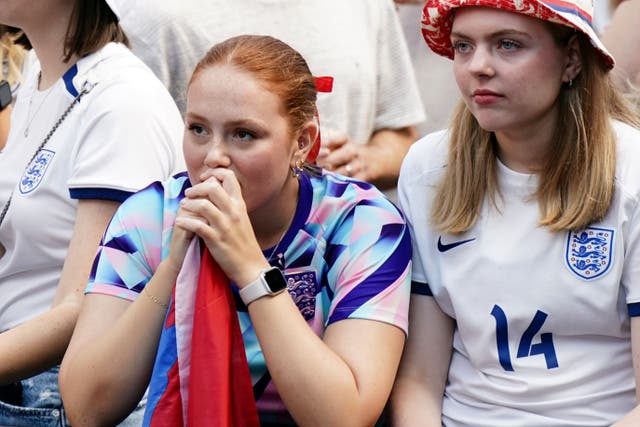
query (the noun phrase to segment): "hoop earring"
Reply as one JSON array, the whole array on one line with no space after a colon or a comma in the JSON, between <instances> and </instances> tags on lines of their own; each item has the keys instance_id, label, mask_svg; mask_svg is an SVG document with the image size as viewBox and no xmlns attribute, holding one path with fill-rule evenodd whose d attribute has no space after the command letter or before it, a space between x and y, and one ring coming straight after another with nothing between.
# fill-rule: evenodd
<instances>
[{"instance_id":1,"label":"hoop earring","mask_svg":"<svg viewBox=\"0 0 640 427\"><path fill-rule=\"evenodd\" d=\"M571 87L572 87L573 83L573 79L570 79L568 83L568 86Z\"/></svg>"},{"instance_id":2,"label":"hoop earring","mask_svg":"<svg viewBox=\"0 0 640 427\"><path fill-rule=\"evenodd\" d=\"M301 175L303 172L303 161L299 159L295 162L295 166L291 167L291 173L293 178L299 179Z\"/></svg>"}]
</instances>

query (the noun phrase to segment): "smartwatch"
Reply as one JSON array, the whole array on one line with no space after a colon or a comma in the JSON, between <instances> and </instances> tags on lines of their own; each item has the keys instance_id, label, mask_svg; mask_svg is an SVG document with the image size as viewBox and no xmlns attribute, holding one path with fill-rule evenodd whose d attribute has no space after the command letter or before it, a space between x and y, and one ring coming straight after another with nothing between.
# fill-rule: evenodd
<instances>
[{"instance_id":1,"label":"smartwatch","mask_svg":"<svg viewBox=\"0 0 640 427\"><path fill-rule=\"evenodd\" d=\"M12 96L11 89L9 83L5 80L0 80L0 111L4 110L6 107L12 103Z\"/></svg>"},{"instance_id":2,"label":"smartwatch","mask_svg":"<svg viewBox=\"0 0 640 427\"><path fill-rule=\"evenodd\" d=\"M243 302L247 306L254 301L265 296L274 296L284 291L287 286L284 276L280 269L276 267L272 267L261 271L257 279L238 291Z\"/></svg>"}]
</instances>

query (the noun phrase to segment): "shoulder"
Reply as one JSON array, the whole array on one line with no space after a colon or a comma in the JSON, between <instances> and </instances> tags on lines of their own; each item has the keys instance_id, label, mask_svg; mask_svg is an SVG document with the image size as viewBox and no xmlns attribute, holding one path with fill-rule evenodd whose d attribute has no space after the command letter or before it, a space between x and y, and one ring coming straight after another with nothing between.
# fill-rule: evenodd
<instances>
[{"instance_id":1,"label":"shoulder","mask_svg":"<svg viewBox=\"0 0 640 427\"><path fill-rule=\"evenodd\" d=\"M448 130L442 130L426 135L411 146L404 160L401 168L399 185L435 185L443 173L447 163L449 140L449 134Z\"/></svg>"},{"instance_id":2,"label":"shoulder","mask_svg":"<svg viewBox=\"0 0 640 427\"><path fill-rule=\"evenodd\" d=\"M169 152L172 156L178 153L184 124L180 113L173 99L166 88L146 65L122 44L109 43L97 52L78 61L74 75L65 76L65 85L70 96L74 96L86 85L93 88L82 100L77 108L81 117L80 126L99 140L107 138L116 145L127 144L129 150L135 146L142 150L153 149L162 146L162 154ZM172 147L167 151L166 146ZM73 69L67 73L72 74Z\"/></svg>"},{"instance_id":3,"label":"shoulder","mask_svg":"<svg viewBox=\"0 0 640 427\"><path fill-rule=\"evenodd\" d=\"M615 120L612 121L612 126L616 136L619 147L620 148L640 151L640 145L638 141L640 137L640 129L634 127L628 124Z\"/></svg>"},{"instance_id":4,"label":"shoulder","mask_svg":"<svg viewBox=\"0 0 640 427\"><path fill-rule=\"evenodd\" d=\"M411 146L407 157L416 156L427 155L428 158L440 163L440 157L446 158L449 142L449 129L443 129L428 134L422 137Z\"/></svg>"},{"instance_id":5,"label":"shoulder","mask_svg":"<svg viewBox=\"0 0 640 427\"><path fill-rule=\"evenodd\" d=\"M150 184L146 187L138 191L125 201L125 204L138 205L146 202L155 203L171 204L179 200L184 197L184 190L190 186L190 183L186 172L182 172L172 176L164 181L156 181Z\"/></svg>"},{"instance_id":6,"label":"shoulder","mask_svg":"<svg viewBox=\"0 0 640 427\"><path fill-rule=\"evenodd\" d=\"M437 186L442 179L446 170L449 140L448 131L439 131L428 135L413 144L403 162L398 181L398 199L400 207L406 216L408 222L415 228L429 223L429 212Z\"/></svg>"},{"instance_id":7,"label":"shoulder","mask_svg":"<svg viewBox=\"0 0 640 427\"><path fill-rule=\"evenodd\" d=\"M388 210L393 211L397 209L391 201L374 185L370 183L357 180L327 171L323 171L322 177L311 177L311 182L313 189L314 205L323 205L332 204L341 206L342 210L346 210L353 206L365 204L378 206Z\"/></svg>"},{"instance_id":8,"label":"shoulder","mask_svg":"<svg viewBox=\"0 0 640 427\"><path fill-rule=\"evenodd\" d=\"M162 224L167 223L168 216L173 218L178 209L178 202L184 196L184 191L190 184L186 172L182 172L171 177L165 181L156 181L150 184L146 187L136 192L124 201L117 210L114 217L123 229L138 228L142 229L147 228L151 223L155 226L162 226Z\"/></svg>"},{"instance_id":9,"label":"shoulder","mask_svg":"<svg viewBox=\"0 0 640 427\"><path fill-rule=\"evenodd\" d=\"M640 169L638 166L640 163L640 130L629 125L618 121L613 121L613 127L616 137L617 148L616 183L624 193L631 195L634 197L640 197Z\"/></svg>"},{"instance_id":10,"label":"shoulder","mask_svg":"<svg viewBox=\"0 0 640 427\"><path fill-rule=\"evenodd\" d=\"M155 109L162 107L164 102L170 106L173 102L166 88L150 69L124 45L110 42L98 51L78 61L77 66L77 74L73 79L73 85L78 89L86 82L97 83L95 93L101 93L101 96L108 96L108 102L112 102L118 106L123 107L127 105L143 103L149 104L153 103Z\"/></svg>"},{"instance_id":11,"label":"shoulder","mask_svg":"<svg viewBox=\"0 0 640 427\"><path fill-rule=\"evenodd\" d=\"M372 184L356 180L329 172L324 172L321 177L311 177L311 184L313 195L313 199L309 205L305 227L323 230L322 234L347 233L352 233L355 226L360 230L369 230L371 237L380 234L381 230L390 227L393 223L400 227L391 234L399 233L403 235L406 222L399 208Z\"/></svg>"}]
</instances>

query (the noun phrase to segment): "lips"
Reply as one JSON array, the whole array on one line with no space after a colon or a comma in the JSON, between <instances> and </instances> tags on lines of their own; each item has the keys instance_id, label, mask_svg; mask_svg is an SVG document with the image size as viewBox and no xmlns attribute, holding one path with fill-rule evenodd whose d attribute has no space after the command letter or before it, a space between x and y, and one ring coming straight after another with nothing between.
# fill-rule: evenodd
<instances>
[{"instance_id":1,"label":"lips","mask_svg":"<svg viewBox=\"0 0 640 427\"><path fill-rule=\"evenodd\" d=\"M472 98L475 103L479 105L486 105L498 102L504 97L497 93L487 89L476 89L472 94Z\"/></svg>"}]
</instances>

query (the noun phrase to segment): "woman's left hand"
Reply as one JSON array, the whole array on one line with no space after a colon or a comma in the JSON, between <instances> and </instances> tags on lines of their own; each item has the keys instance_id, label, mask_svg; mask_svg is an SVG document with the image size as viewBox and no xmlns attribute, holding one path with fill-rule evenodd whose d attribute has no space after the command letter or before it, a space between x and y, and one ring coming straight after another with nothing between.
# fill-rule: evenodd
<instances>
[{"instance_id":1,"label":"woman's left hand","mask_svg":"<svg viewBox=\"0 0 640 427\"><path fill-rule=\"evenodd\" d=\"M329 132L326 139L323 134L322 145L317 160L319 166L356 179L373 183L381 190L395 188L402 162L411 145L416 138L416 130L414 125L396 129L381 129L374 132L367 144L359 144L349 140L346 136Z\"/></svg>"},{"instance_id":2,"label":"woman's left hand","mask_svg":"<svg viewBox=\"0 0 640 427\"><path fill-rule=\"evenodd\" d=\"M353 177L360 180L367 181L373 178L370 174L368 169L367 152L367 146L351 142L349 138L343 134L327 132L327 136L323 135L322 145L317 160L319 166L343 175Z\"/></svg>"},{"instance_id":3,"label":"woman's left hand","mask_svg":"<svg viewBox=\"0 0 640 427\"><path fill-rule=\"evenodd\" d=\"M176 225L193 232L203 240L213 257L231 280L242 287L254 280L262 269L269 267L255 236L242 195L241 188L235 174L229 169L218 168L210 171L205 176L200 176L201 182L186 190L185 197L181 202L181 208L200 218L196 219L191 216L183 216L176 219Z\"/></svg>"}]
</instances>

